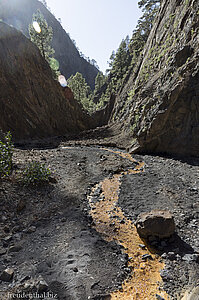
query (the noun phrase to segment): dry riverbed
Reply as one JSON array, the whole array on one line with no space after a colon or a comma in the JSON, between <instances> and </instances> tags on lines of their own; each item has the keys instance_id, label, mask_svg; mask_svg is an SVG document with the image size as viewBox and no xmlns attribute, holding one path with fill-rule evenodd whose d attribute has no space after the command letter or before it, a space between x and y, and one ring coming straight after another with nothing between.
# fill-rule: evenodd
<instances>
[{"instance_id":1,"label":"dry riverbed","mask_svg":"<svg viewBox=\"0 0 199 300\"><path fill-rule=\"evenodd\" d=\"M25 187L18 183L15 175L11 179L0 182L0 226L1 230L0 259L0 273L7 268L13 269L13 278L9 281L0 280L0 299L6 299L6 291L12 293L29 292L33 293L39 291L49 293L45 295L47 299L57 294L58 299L74 300L99 299L129 299L127 293L131 296L131 287L134 283L133 278L135 272L131 263L133 255L132 245L128 243L131 253L126 250L126 245L120 241L126 239L124 226L133 227L133 223L139 213L155 208L162 209L168 209L174 214L177 227L177 234L172 240L154 244L153 249L146 247L144 251L138 244L144 242L137 240L136 249L138 258L139 270L141 264L141 275L148 272L149 266L152 262L143 260L142 256L147 253L152 255L157 277L154 288L147 287L153 297L148 294L148 298L141 298L141 292L134 286L133 299L154 299L164 297L170 299L177 299L181 293L189 287L199 285L198 259L199 245L199 205L198 194L199 186L198 159L187 162L167 158L148 156L134 156L135 161L124 155L96 147L86 147L82 146L68 147L63 145L58 148L37 150L23 150L15 149L14 158L15 172L23 167L28 161L36 160L47 163L53 173L53 178L49 184L37 187ZM97 186L105 180L113 180L114 176L118 176L119 184L115 189L118 199L114 198L115 222L106 223L105 233L99 230L97 223L103 227L104 220L100 219L98 207L104 195L102 186ZM132 242L138 238L133 228L132 237L128 237ZM105 213L111 214L111 206L103 208ZM119 228L120 235L106 236L113 232L117 233ZM89 197L94 191L94 199L89 203ZM125 282L130 282L130 287L124 286Z\"/></svg>"}]
</instances>

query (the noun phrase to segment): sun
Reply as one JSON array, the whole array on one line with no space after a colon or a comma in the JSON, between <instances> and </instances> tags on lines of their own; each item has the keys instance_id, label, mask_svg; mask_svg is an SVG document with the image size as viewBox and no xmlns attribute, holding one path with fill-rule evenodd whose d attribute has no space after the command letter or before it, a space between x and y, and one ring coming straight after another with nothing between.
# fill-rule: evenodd
<instances>
[{"instance_id":1,"label":"sun","mask_svg":"<svg viewBox=\"0 0 199 300\"><path fill-rule=\"evenodd\" d=\"M36 32L41 33L41 29L38 22L34 21L33 22L33 26Z\"/></svg>"}]
</instances>

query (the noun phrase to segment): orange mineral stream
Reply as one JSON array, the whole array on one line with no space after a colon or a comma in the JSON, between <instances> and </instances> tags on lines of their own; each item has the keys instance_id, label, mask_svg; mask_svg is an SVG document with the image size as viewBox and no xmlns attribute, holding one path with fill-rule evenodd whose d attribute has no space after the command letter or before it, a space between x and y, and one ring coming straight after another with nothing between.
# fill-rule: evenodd
<instances>
[{"instance_id":1,"label":"orange mineral stream","mask_svg":"<svg viewBox=\"0 0 199 300\"><path fill-rule=\"evenodd\" d=\"M95 229L100 233L106 241L114 241L124 247L124 253L127 253L129 257L128 267L132 269L131 274L127 280L126 279L122 285L122 289L112 292L111 297L112 300L156 300L156 293L166 300L171 299L161 287L162 281L160 274L160 270L164 268L164 264L160 261L160 257L149 249L148 248L142 249L139 245L144 243L139 236L135 227L130 220L127 219L118 205L118 200L122 176L129 174L135 174L144 171L144 163L140 161L135 168L119 174L115 174L112 178L107 178L98 184L93 188L91 193L88 197L89 203L91 208L90 213L95 224ZM104 150L112 152L134 162L135 161L130 154L104 149ZM97 202L92 200L95 192L100 186L102 192ZM141 256L145 254L150 254L153 259L144 261Z\"/></svg>"}]
</instances>

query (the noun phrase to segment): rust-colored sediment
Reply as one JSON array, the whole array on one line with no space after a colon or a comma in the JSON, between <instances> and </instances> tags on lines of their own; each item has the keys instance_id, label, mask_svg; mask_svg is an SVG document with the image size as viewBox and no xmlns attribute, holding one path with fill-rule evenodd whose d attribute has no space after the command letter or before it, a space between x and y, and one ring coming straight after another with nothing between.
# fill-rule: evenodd
<instances>
[{"instance_id":1,"label":"rust-colored sediment","mask_svg":"<svg viewBox=\"0 0 199 300\"><path fill-rule=\"evenodd\" d=\"M150 252L149 249L144 250L138 245L143 243L139 236L135 227L130 220L125 217L122 211L118 206L118 199L120 188L120 180L123 175L128 174L134 174L143 171L144 163L142 162L137 165L135 169L119 174L114 175L111 179L107 178L103 181L94 187L89 197L88 196L91 209L90 213L94 221L96 230L101 233L105 240L110 241L115 241L124 247L124 252L128 254L129 258L128 266L132 269L131 275L122 285L122 289L114 292L110 295L112 300L132 300L136 299L143 300L152 300L157 299L156 294L160 295L166 300L170 299L168 295L161 288L162 280L160 274L160 270L164 268L164 264L160 262L160 258L156 255ZM110 151L134 162L136 161L129 154L105 149L106 151ZM92 200L95 192L101 186L102 192L97 202ZM142 255L149 254L152 256L153 260L142 261Z\"/></svg>"}]
</instances>

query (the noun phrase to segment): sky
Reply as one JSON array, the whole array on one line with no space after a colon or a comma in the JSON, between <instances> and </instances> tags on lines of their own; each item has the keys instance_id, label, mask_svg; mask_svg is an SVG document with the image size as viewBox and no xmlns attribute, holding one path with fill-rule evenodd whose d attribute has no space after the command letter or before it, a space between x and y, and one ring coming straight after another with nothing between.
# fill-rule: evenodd
<instances>
[{"instance_id":1,"label":"sky","mask_svg":"<svg viewBox=\"0 0 199 300\"><path fill-rule=\"evenodd\" d=\"M131 37L132 33L136 26L138 20L142 13L138 6L138 0L47 0L47 4L51 11L57 18L61 18L62 25L66 32L70 34L71 39L74 39L78 48L83 54L91 59L95 59L101 71L105 72L108 67L107 61L108 61L111 55L112 51L117 49L122 39L128 35Z\"/></svg>"}]
</instances>

